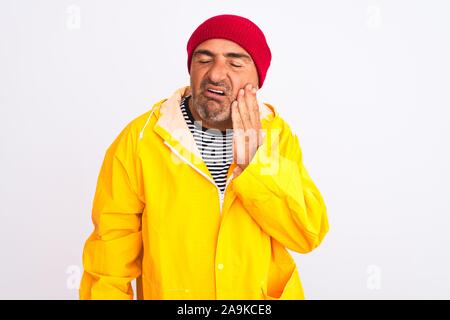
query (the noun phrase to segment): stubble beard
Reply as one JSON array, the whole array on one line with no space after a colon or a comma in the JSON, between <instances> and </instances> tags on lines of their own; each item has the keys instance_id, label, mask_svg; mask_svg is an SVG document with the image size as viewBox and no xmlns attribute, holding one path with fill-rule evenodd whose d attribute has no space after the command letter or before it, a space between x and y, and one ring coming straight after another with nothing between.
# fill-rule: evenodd
<instances>
[{"instance_id":1,"label":"stubble beard","mask_svg":"<svg viewBox=\"0 0 450 320\"><path fill-rule=\"evenodd\" d=\"M208 122L210 125L219 124L229 121L231 117L231 107L230 102L226 100L222 102L211 100L205 97L197 97L193 96L192 102L195 109L201 118Z\"/></svg>"}]
</instances>

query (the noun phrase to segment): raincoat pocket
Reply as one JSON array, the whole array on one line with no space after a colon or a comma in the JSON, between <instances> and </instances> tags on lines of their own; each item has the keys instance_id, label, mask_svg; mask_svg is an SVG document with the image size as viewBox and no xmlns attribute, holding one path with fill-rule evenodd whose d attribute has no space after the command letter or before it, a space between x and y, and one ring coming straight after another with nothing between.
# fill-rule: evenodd
<instances>
[{"instance_id":1,"label":"raincoat pocket","mask_svg":"<svg viewBox=\"0 0 450 320\"><path fill-rule=\"evenodd\" d=\"M301 300L305 299L303 290L301 282L299 276L297 267L293 260L291 264L287 264L277 265L275 268L271 269L267 282L263 285L261 289L265 300Z\"/></svg>"}]
</instances>

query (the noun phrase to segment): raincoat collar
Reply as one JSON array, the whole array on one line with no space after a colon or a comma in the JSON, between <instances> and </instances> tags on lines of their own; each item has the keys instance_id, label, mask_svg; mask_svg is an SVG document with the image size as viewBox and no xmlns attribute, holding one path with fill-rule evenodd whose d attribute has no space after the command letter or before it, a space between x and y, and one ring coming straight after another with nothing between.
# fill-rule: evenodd
<instances>
[{"instance_id":1,"label":"raincoat collar","mask_svg":"<svg viewBox=\"0 0 450 320\"><path fill-rule=\"evenodd\" d=\"M190 86L179 87L168 99L163 99L159 109L159 115L154 127L154 131L159 134L166 144L176 153L187 161L193 166L200 171L203 175L214 183L213 179L208 169L201 156L201 154L191 133L186 123L181 110L180 105L183 98L191 95L191 90ZM258 101L262 129L266 129L270 123L272 118L278 115L274 107L267 103L262 103ZM232 163L228 172L228 177L233 170L236 164Z\"/></svg>"}]
</instances>

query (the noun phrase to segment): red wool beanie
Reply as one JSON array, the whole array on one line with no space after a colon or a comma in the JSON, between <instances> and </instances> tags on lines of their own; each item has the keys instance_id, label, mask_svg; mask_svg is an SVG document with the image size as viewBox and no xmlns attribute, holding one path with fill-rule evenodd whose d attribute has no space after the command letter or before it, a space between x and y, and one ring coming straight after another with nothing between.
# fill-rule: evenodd
<instances>
[{"instance_id":1,"label":"red wool beanie","mask_svg":"<svg viewBox=\"0 0 450 320\"><path fill-rule=\"evenodd\" d=\"M259 89L263 85L265 77L271 61L271 52L264 35L260 28L250 20L241 16L225 14L212 17L208 19L198 26L191 36L187 44L188 61L187 65L189 74L191 64L192 54L197 46L206 40L218 38L225 39L235 42L247 51L251 56L256 66L259 79Z\"/></svg>"}]
</instances>

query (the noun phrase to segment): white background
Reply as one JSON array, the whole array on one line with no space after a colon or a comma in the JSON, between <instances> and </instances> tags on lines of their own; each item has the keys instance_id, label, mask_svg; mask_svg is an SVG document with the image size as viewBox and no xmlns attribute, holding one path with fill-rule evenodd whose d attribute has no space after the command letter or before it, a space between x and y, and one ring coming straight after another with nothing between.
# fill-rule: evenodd
<instances>
[{"instance_id":1,"label":"white background","mask_svg":"<svg viewBox=\"0 0 450 320\"><path fill-rule=\"evenodd\" d=\"M321 246L308 255L294 254L308 299L385 299L450 298L450 142L450 18L450 3L446 1L316 1L38 1L0 0L0 297L4 299L77 299L83 245L92 230L91 209L98 173L107 147L127 123L190 81L186 64L186 44L190 35L201 22L213 15L227 13L242 15L257 23L264 32L274 57L258 99L274 105L299 136L305 165L324 196L327 206L331 229Z\"/></svg>"}]
</instances>

